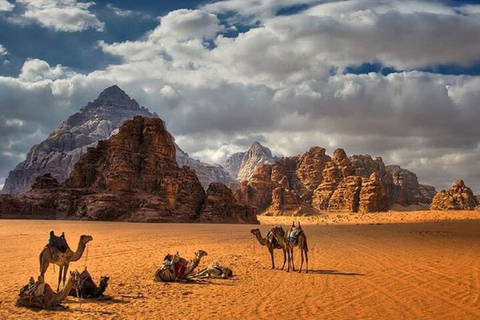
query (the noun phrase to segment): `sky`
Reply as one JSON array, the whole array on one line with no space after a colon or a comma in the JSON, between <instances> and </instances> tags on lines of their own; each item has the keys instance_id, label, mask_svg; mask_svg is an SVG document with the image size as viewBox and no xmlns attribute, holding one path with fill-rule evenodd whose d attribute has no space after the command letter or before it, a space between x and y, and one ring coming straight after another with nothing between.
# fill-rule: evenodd
<instances>
[{"instance_id":1,"label":"sky","mask_svg":"<svg viewBox=\"0 0 480 320\"><path fill-rule=\"evenodd\" d=\"M480 1L416 1L374 0L352 1L304 0L146 1L0 0L0 188L11 170L24 159L32 146L42 141L65 119L96 98L104 88L116 84L141 104L161 117L181 148L195 158L206 162L223 164L226 158L235 152L246 151L255 140L267 146L279 157L305 153L311 146L323 146L331 156L336 148L343 148L348 155L365 154L382 158L385 165L396 164L415 173L420 183L434 186L437 190L448 189L456 179L462 179L476 194L480 194Z\"/></svg>"}]
</instances>

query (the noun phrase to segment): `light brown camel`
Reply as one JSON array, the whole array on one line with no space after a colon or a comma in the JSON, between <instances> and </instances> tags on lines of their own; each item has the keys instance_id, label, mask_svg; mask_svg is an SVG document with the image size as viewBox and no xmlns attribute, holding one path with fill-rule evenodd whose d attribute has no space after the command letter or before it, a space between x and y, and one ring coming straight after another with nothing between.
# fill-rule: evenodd
<instances>
[{"instance_id":1,"label":"light brown camel","mask_svg":"<svg viewBox=\"0 0 480 320\"><path fill-rule=\"evenodd\" d=\"M281 245L276 239L270 236L271 234L271 230L268 232L265 238L262 237L261 234L260 230L257 228L250 231L255 237L262 246L266 246L270 254L272 263L272 269L275 269L274 256L274 249L282 249L283 253L284 260L283 263L281 270L283 270L286 262L286 247Z\"/></svg>"},{"instance_id":2,"label":"light brown camel","mask_svg":"<svg viewBox=\"0 0 480 320\"><path fill-rule=\"evenodd\" d=\"M54 292L50 286L44 282L34 282L33 277L30 278L30 282L20 290L19 296L16 303L18 305L29 307L34 307L46 309L50 309L59 305L65 299L72 288L75 287L79 280L79 273L76 271L71 272L67 283L61 292Z\"/></svg>"},{"instance_id":3,"label":"light brown camel","mask_svg":"<svg viewBox=\"0 0 480 320\"><path fill-rule=\"evenodd\" d=\"M61 282L63 279L63 285L65 286L66 277L70 262L78 261L82 256L85 249L87 243L93 240L93 237L89 235L82 235L80 237L76 251L74 252L68 247L65 253L60 252L47 244L41 252L39 257L40 267L40 274L37 281L44 282L44 275L50 263L53 263L59 266L59 274L58 279L57 292L59 291Z\"/></svg>"},{"instance_id":4,"label":"light brown camel","mask_svg":"<svg viewBox=\"0 0 480 320\"><path fill-rule=\"evenodd\" d=\"M225 279L229 278L233 276L233 271L227 267L222 266L217 263L215 263L210 265L196 273L193 277L201 279L206 278L210 278Z\"/></svg>"},{"instance_id":5,"label":"light brown camel","mask_svg":"<svg viewBox=\"0 0 480 320\"><path fill-rule=\"evenodd\" d=\"M171 263L171 261L165 259L163 266L158 269L155 273L154 278L155 281L171 282L178 281L187 281L189 276L193 271L199 264L201 259L205 256L207 256L207 252L201 250L195 251L195 258L188 263L184 258L179 258L178 261ZM177 266L184 266L185 268L181 275L179 274Z\"/></svg>"},{"instance_id":6,"label":"light brown camel","mask_svg":"<svg viewBox=\"0 0 480 320\"><path fill-rule=\"evenodd\" d=\"M293 225L282 237L281 232L279 227L272 227L272 233L279 243L287 247L287 257L288 261L287 272L291 271L290 270L290 264L292 267L292 271L295 271L294 265L294 261L293 248L297 246L299 247L301 254L301 267L300 265L299 274L302 270L305 256L306 266L305 272L308 273L308 251L307 238L304 232L299 223L298 222L298 226Z\"/></svg>"}]
</instances>

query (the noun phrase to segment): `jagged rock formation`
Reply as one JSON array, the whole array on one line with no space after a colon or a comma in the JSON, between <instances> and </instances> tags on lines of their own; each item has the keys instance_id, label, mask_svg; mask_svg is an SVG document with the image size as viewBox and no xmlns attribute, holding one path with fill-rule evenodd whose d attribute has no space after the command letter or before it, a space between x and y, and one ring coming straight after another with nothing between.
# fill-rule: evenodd
<instances>
[{"instance_id":1,"label":"jagged rock formation","mask_svg":"<svg viewBox=\"0 0 480 320\"><path fill-rule=\"evenodd\" d=\"M479 206L480 204L478 200L474 195L471 189L465 185L464 180L456 180L453 184L449 190L443 190L437 193L433 198L430 208L432 210L472 210Z\"/></svg>"},{"instance_id":2,"label":"jagged rock formation","mask_svg":"<svg viewBox=\"0 0 480 320\"><path fill-rule=\"evenodd\" d=\"M255 169L263 164L272 163L279 159L273 156L270 149L261 145L259 142L254 142L251 146L248 151L236 153L229 157L225 163L224 167L229 174L234 177L239 181L244 181L250 179Z\"/></svg>"},{"instance_id":3,"label":"jagged rock formation","mask_svg":"<svg viewBox=\"0 0 480 320\"><path fill-rule=\"evenodd\" d=\"M335 211L366 212L387 211L393 204L408 205L422 203L428 203L433 195L430 187L425 187L418 184L416 175L397 166L386 167L380 157L374 158L368 155L359 155L348 157L343 149L336 149L332 158L325 154L325 149L320 147L313 147L303 155L283 158L273 164L267 164L260 167L255 170L250 180L243 182L239 190L235 194L236 198L243 203L249 204L258 208L259 212L270 215L294 215L316 213L328 210Z\"/></svg>"},{"instance_id":4,"label":"jagged rock formation","mask_svg":"<svg viewBox=\"0 0 480 320\"><path fill-rule=\"evenodd\" d=\"M231 190L223 184L219 183L211 183L207 191L207 195L205 203L202 209L202 212L199 219L202 222L241 222L248 223L252 221L256 221L257 210L252 207L238 204Z\"/></svg>"},{"instance_id":5,"label":"jagged rock formation","mask_svg":"<svg viewBox=\"0 0 480 320\"><path fill-rule=\"evenodd\" d=\"M45 218L136 221L161 222L197 222L201 216L207 197L194 171L187 167L180 168L176 161L176 152L173 140L160 119L148 118L137 116L132 120L125 121L117 134L89 149L78 161L68 179L56 186L49 176L39 177L32 190L24 195L16 196L6 195L0 196L0 214L12 213L23 214L43 214ZM219 205L222 209L233 208L233 212L226 210L224 214L215 216L216 221L257 223L256 216L253 209L247 206L237 206L233 200L224 198L209 204L207 212L214 212Z\"/></svg>"},{"instance_id":6,"label":"jagged rock formation","mask_svg":"<svg viewBox=\"0 0 480 320\"><path fill-rule=\"evenodd\" d=\"M63 122L41 143L32 147L25 160L18 165L9 175L5 183L2 193L13 194L22 194L29 190L37 177L49 172L59 183L67 179L79 157L86 152L88 148L96 145L98 141L106 139L112 135L125 120L131 119L136 115L147 117L158 118L158 115L139 105L135 100L130 98L122 89L115 85L102 91L97 99L83 107L76 113ZM233 185L237 182L219 165L212 165L192 159L175 144L177 151L177 161L180 166L186 165L196 171L202 185L206 189L211 182L219 182L229 185Z\"/></svg>"}]
</instances>

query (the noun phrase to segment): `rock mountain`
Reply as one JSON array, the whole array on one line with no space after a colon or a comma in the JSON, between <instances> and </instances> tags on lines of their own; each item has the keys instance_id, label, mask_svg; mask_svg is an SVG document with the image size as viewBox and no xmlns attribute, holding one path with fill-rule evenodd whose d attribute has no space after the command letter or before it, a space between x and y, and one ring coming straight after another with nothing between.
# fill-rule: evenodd
<instances>
[{"instance_id":1,"label":"rock mountain","mask_svg":"<svg viewBox=\"0 0 480 320\"><path fill-rule=\"evenodd\" d=\"M256 207L260 213L271 215L297 215L314 214L325 211L372 212L389 210L394 204L405 206L416 205L427 206L435 193L434 187L419 185L415 174L397 166L386 166L380 157L373 158L368 155L356 155L348 157L343 149L336 149L332 157L326 154L323 147L312 147L309 151L301 155L283 158L272 164L265 164L255 169L250 179L242 182L241 186L235 193L236 198L242 203Z\"/></svg>"},{"instance_id":2,"label":"rock mountain","mask_svg":"<svg viewBox=\"0 0 480 320\"><path fill-rule=\"evenodd\" d=\"M85 153L88 148L96 145L98 141L106 139L114 133L124 121L138 115L145 117L158 118L158 115L139 105L135 100L130 98L122 89L115 85L102 91L97 99L83 107L76 113L63 122L41 143L32 147L25 160L10 172L1 193L14 194L22 194L29 190L37 177L49 172L59 182L66 180L81 155ZM219 182L229 185L237 182L219 165L210 165L191 158L175 144L177 151L177 161L180 166L187 165L196 171L205 190L211 182Z\"/></svg>"},{"instance_id":3,"label":"rock mountain","mask_svg":"<svg viewBox=\"0 0 480 320\"><path fill-rule=\"evenodd\" d=\"M87 152L80 157L70 175L64 182L60 183L49 174L38 177L31 190L22 195L0 195L0 216L7 217L12 214L16 217L29 218L74 219L128 221L159 222L205 222L258 223L255 208L237 203L231 191L224 184L212 183L206 193L193 169L185 166L180 168L176 160L176 151L173 139L161 119L135 116L134 119L125 121L116 134L105 140L99 141L95 147L88 148Z\"/></svg>"}]
</instances>

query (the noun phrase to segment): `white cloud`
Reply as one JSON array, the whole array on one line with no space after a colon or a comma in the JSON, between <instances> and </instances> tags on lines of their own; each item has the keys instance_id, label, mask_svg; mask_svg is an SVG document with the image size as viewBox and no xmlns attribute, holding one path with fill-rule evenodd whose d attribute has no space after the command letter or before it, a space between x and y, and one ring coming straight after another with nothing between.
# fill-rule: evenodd
<instances>
[{"instance_id":1,"label":"white cloud","mask_svg":"<svg viewBox=\"0 0 480 320\"><path fill-rule=\"evenodd\" d=\"M8 53L7 49L2 45L0 43L0 56L5 55Z\"/></svg>"},{"instance_id":2,"label":"white cloud","mask_svg":"<svg viewBox=\"0 0 480 320\"><path fill-rule=\"evenodd\" d=\"M480 99L480 76L449 76L410 70L442 63L467 64L479 59L479 20L474 6L460 12L438 3L369 1L361 2L348 1L322 4L292 16L272 17L263 16L261 26L229 38L220 34L226 30L214 13L215 6L241 6L243 2L229 1L207 5L201 10L177 10L160 19L160 24L140 40L117 43L98 42L99 47L106 53L121 57L121 63L85 75L73 73L58 65L52 67L47 62L36 59L27 60L18 79L0 77L0 106L20 106L6 112L6 118L23 121L23 126L10 125L4 132L21 132L39 127L39 123L47 123L42 132L50 132L62 120L96 97L103 88L116 83L143 105L158 113L184 151L207 162L221 162L232 152L246 150L253 141L258 140L272 149L275 154L283 156L301 154L314 145L326 147L329 155L340 146L349 154L369 153L373 156L381 156L386 164L398 164L416 173L421 183L430 183L439 188L449 187L454 180L462 178L480 194L480 179L474 179L477 170L480 139L478 103ZM408 70L386 75L374 73L358 75L341 73L347 66L378 61L385 65ZM275 13L277 2L255 2L245 1L245 5L268 5ZM39 106L49 105L50 120ZM9 144L1 142L13 137L1 135L0 147ZM204 40L214 41L214 48Z\"/></svg>"},{"instance_id":3,"label":"white cloud","mask_svg":"<svg viewBox=\"0 0 480 320\"><path fill-rule=\"evenodd\" d=\"M19 77L20 80L26 82L35 82L43 80L53 80L58 79L64 77L68 75L68 71L64 69L61 65L56 65L55 67L51 68L49 64L45 61L37 59L27 59L23 65Z\"/></svg>"},{"instance_id":4,"label":"white cloud","mask_svg":"<svg viewBox=\"0 0 480 320\"><path fill-rule=\"evenodd\" d=\"M202 10L193 10L181 9L170 12L166 16L161 18L160 26L153 30L149 36L150 39L160 41L164 39L173 39L176 41L184 41L194 39L211 39L215 37L217 33L221 32L224 28L220 23L219 19L214 15Z\"/></svg>"},{"instance_id":5,"label":"white cloud","mask_svg":"<svg viewBox=\"0 0 480 320\"><path fill-rule=\"evenodd\" d=\"M17 4L24 5L25 11L22 15L12 18L11 21L19 23L36 23L44 27L55 31L72 32L77 32L86 30L91 28L99 31L103 31L104 23L99 21L95 15L88 10L95 3L91 2L78 2L75 0L17 0Z\"/></svg>"},{"instance_id":6,"label":"white cloud","mask_svg":"<svg viewBox=\"0 0 480 320\"><path fill-rule=\"evenodd\" d=\"M9 2L5 0L0 0L0 12L3 11L12 11L15 6Z\"/></svg>"}]
</instances>

